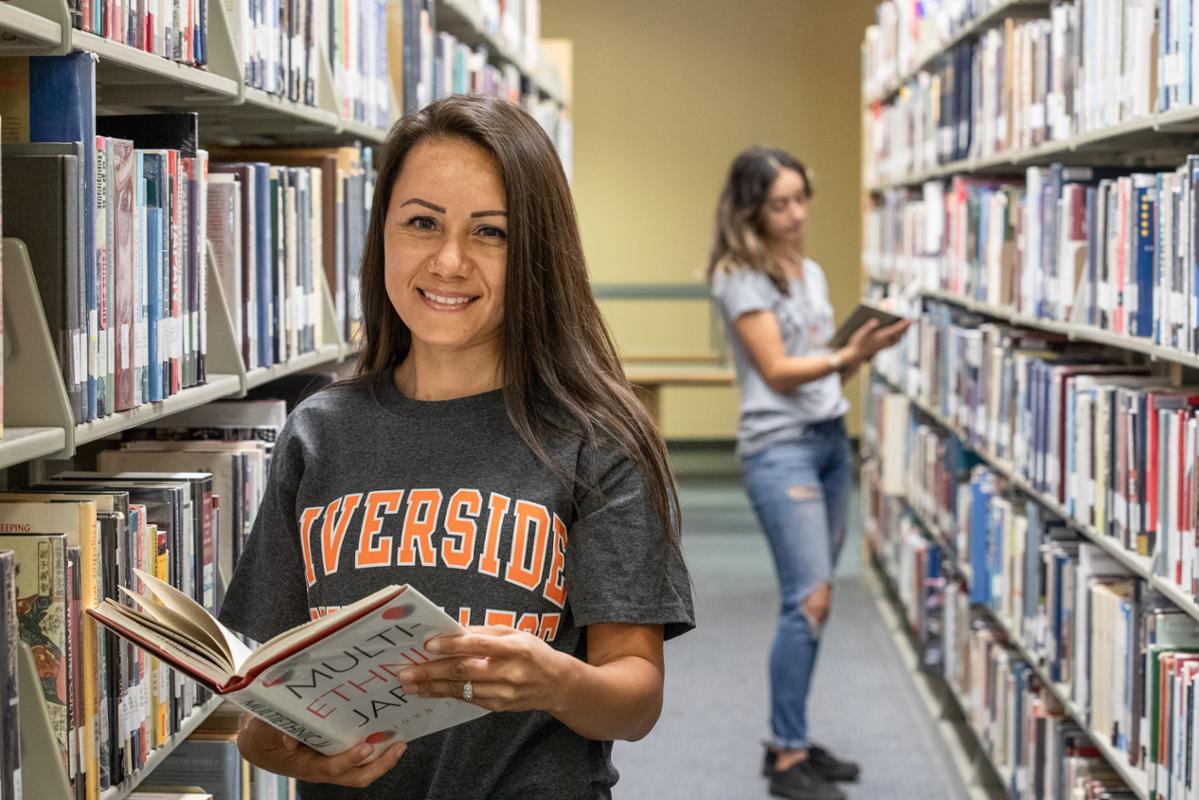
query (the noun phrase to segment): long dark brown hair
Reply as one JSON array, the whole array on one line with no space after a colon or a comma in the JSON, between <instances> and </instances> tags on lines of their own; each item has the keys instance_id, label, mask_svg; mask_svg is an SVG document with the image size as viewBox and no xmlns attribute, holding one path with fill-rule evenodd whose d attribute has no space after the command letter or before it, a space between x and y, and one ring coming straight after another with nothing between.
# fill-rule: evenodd
<instances>
[{"instance_id":1,"label":"long dark brown hair","mask_svg":"<svg viewBox=\"0 0 1199 800\"><path fill-rule=\"evenodd\" d=\"M648 413L634 395L591 290L569 186L554 145L532 117L514 105L496 98L455 96L434 103L398 121L390 132L381 156L361 270L362 341L354 378L365 383L388 375L408 356L412 333L393 308L385 286L384 227L392 191L409 151L420 141L431 138L458 138L474 143L493 155L502 174L508 211L507 262L501 342L501 373L503 397L512 425L537 457L565 482L574 483L576 476L551 460L545 448L546 436L556 433L580 434L589 446L616 446L626 452L644 475L653 504L670 544L678 548L680 533L677 492L664 443Z\"/></svg>"},{"instance_id":2,"label":"long dark brown hair","mask_svg":"<svg viewBox=\"0 0 1199 800\"><path fill-rule=\"evenodd\" d=\"M714 240L709 259L707 278L710 283L717 273L740 269L752 269L764 272L783 295L790 294L785 270L770 253L762 236L762 217L771 187L783 169L796 170L802 178L808 197L812 198L813 190L808 171L800 161L784 150L766 146L754 146L740 153L734 160L719 199L716 214Z\"/></svg>"}]
</instances>

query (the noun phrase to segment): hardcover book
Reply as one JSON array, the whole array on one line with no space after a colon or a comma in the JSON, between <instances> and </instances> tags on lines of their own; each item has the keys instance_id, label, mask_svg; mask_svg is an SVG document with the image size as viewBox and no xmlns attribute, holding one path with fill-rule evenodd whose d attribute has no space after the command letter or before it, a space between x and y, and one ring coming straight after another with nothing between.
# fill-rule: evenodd
<instances>
[{"instance_id":1,"label":"hardcover book","mask_svg":"<svg viewBox=\"0 0 1199 800\"><path fill-rule=\"evenodd\" d=\"M112 631L152 653L269 724L326 755L336 755L364 742L375 745L374 757L398 741L409 741L485 715L487 710L454 698L427 699L404 694L397 677L404 668L439 659L427 650L427 642L438 635L464 632L459 624L410 585L386 587L332 614L288 630L253 650L187 596L155 577L136 571L146 589L139 595L121 588L134 607L108 600L87 612Z\"/></svg>"}]
</instances>

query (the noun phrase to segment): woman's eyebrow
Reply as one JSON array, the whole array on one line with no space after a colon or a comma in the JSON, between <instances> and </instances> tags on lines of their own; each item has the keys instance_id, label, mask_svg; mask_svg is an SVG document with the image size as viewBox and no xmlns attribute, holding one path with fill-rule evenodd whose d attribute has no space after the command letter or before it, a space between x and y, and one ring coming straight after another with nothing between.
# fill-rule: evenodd
<instances>
[{"instance_id":1,"label":"woman's eyebrow","mask_svg":"<svg viewBox=\"0 0 1199 800\"><path fill-rule=\"evenodd\" d=\"M507 216L507 212L503 210L486 210L482 211L473 212L470 216L474 218L492 216Z\"/></svg>"},{"instance_id":2,"label":"woman's eyebrow","mask_svg":"<svg viewBox=\"0 0 1199 800\"><path fill-rule=\"evenodd\" d=\"M430 202L419 198L413 198L401 203L400 207L412 204L420 205L442 214L446 213L446 209Z\"/></svg>"}]
</instances>

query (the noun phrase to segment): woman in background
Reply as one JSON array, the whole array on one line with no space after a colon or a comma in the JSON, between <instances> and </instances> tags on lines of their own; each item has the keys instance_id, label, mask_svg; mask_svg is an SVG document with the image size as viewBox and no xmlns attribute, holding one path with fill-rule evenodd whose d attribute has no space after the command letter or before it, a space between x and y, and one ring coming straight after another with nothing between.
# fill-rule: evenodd
<instances>
[{"instance_id":1,"label":"woman in background","mask_svg":"<svg viewBox=\"0 0 1199 800\"><path fill-rule=\"evenodd\" d=\"M775 148L751 147L733 161L717 210L715 239L707 274L713 295L720 307L733 353L741 400L737 447L748 495L772 551L780 585L781 607L770 659L772 741L767 745L764 768L772 795L800 800L843 800L835 781L856 781L860 768L811 743L806 708L822 628L830 611L833 568L845 536L851 457L844 419L848 406L841 383L875 353L898 342L909 323L905 321L881 328L872 322L857 330L845 347L832 351L825 345L835 330L826 279L819 265L804 255L807 216L813 191L807 170L795 157Z\"/></svg>"}]
</instances>

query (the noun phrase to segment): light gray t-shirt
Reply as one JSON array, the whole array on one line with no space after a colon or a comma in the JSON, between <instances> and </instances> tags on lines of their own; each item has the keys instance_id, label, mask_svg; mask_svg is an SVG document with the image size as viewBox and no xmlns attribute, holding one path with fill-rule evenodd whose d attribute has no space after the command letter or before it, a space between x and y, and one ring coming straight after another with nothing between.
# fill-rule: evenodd
<instances>
[{"instance_id":1,"label":"light gray t-shirt","mask_svg":"<svg viewBox=\"0 0 1199 800\"><path fill-rule=\"evenodd\" d=\"M370 385L331 387L307 399L291 415L275 447L266 495L219 614L225 624L259 641L392 584L410 583L464 624L509 624L545 638L556 649L586 660L586 625L609 622L664 625L667 639L695 626L688 574L680 554L666 543L639 469L620 451L585 447L578 436L558 435L545 443L549 456L575 479L566 486L525 446L508 418L500 390L445 402L418 402L402 396L387 375ZM589 800L608 797L618 775L610 760L612 743L586 740L545 712L495 713L414 741L394 769L366 790L301 783L302 800ZM367 510L382 526L362 535ZM305 508L318 515L301 535ZM395 554L380 564L379 551Z\"/></svg>"},{"instance_id":2,"label":"light gray t-shirt","mask_svg":"<svg viewBox=\"0 0 1199 800\"><path fill-rule=\"evenodd\" d=\"M741 394L741 407L737 438L739 455L745 457L781 441L799 438L806 424L842 417L848 409L838 372L802 385L784 395L773 390L758 371L733 326L737 319L747 313L764 310L772 311L778 321L786 354L790 356L813 356L830 352L826 344L834 332L833 310L829 300L827 283L822 269L812 259L804 259L804 279L790 278L790 295L783 295L763 272L746 268L715 275L711 293L719 304L733 355L735 370Z\"/></svg>"}]
</instances>

